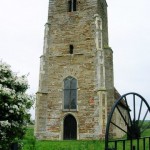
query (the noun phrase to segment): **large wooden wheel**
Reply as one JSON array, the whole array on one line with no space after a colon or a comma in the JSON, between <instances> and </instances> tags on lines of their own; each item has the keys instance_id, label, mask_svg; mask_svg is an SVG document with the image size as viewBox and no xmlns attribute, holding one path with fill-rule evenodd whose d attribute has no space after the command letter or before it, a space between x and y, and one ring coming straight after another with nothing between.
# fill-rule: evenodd
<instances>
[{"instance_id":1,"label":"large wooden wheel","mask_svg":"<svg viewBox=\"0 0 150 150\"><path fill-rule=\"evenodd\" d=\"M108 120L106 128L105 141L105 150L109 150L109 141L111 141L113 139L118 139L116 138L122 139L120 138L125 138L128 140L138 139L141 138L142 134L146 129L150 127L150 125L149 123L145 124L146 119L147 120L150 120L150 107L146 100L140 95L136 93L127 93L122 96L116 101L112 107L111 111L108 117Z\"/></svg>"}]
</instances>

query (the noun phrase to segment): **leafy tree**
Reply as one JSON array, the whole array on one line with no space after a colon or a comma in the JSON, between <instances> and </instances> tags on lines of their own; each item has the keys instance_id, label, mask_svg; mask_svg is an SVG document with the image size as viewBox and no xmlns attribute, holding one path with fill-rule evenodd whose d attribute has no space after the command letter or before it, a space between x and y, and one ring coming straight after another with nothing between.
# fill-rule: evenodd
<instances>
[{"instance_id":1,"label":"leafy tree","mask_svg":"<svg viewBox=\"0 0 150 150\"><path fill-rule=\"evenodd\" d=\"M10 145L14 142L20 140L18 139L22 139L25 133L27 124L30 122L30 115L29 110L32 106L34 102L34 97L30 95L26 94L26 90L30 87L29 86L27 82L27 76L23 75L24 76L18 76L16 73L12 72L11 67L7 64L1 61L0 62L0 149L7 150Z\"/></svg>"}]
</instances>

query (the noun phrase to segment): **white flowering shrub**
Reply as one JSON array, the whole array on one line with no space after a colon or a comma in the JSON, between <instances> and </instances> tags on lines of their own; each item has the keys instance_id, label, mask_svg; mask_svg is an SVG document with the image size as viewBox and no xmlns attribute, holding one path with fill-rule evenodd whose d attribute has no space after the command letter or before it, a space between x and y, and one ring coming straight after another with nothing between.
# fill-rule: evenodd
<instances>
[{"instance_id":1,"label":"white flowering shrub","mask_svg":"<svg viewBox=\"0 0 150 150\"><path fill-rule=\"evenodd\" d=\"M7 64L1 61L0 62L0 149L9 149L10 144L18 140L22 139L25 133L26 127L27 125L30 121L30 117L29 110L32 106L34 102L34 96L29 96L31 95L26 94L26 90L30 87L28 85L26 76L24 76L18 77L17 74L16 74L11 71L11 67Z\"/></svg>"}]
</instances>

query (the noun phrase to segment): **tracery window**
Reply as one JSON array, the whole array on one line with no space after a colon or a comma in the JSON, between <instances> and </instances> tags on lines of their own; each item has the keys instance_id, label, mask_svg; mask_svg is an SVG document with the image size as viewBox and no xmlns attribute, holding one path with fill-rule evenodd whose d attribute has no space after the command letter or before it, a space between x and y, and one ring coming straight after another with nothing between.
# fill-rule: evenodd
<instances>
[{"instance_id":1,"label":"tracery window","mask_svg":"<svg viewBox=\"0 0 150 150\"><path fill-rule=\"evenodd\" d=\"M68 77L64 79L64 109L70 110L71 109L77 109L77 80L74 78L70 76L68 76Z\"/></svg>"},{"instance_id":2,"label":"tracery window","mask_svg":"<svg viewBox=\"0 0 150 150\"><path fill-rule=\"evenodd\" d=\"M76 9L77 1L75 0L68 0L68 10L69 12L76 11Z\"/></svg>"}]
</instances>

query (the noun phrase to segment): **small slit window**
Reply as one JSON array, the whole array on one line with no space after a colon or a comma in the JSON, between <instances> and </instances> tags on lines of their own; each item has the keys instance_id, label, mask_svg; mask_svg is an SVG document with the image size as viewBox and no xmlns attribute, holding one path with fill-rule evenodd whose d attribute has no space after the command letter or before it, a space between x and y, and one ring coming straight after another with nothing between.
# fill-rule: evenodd
<instances>
[{"instance_id":1,"label":"small slit window","mask_svg":"<svg viewBox=\"0 0 150 150\"><path fill-rule=\"evenodd\" d=\"M71 12L76 11L76 9L77 1L75 0L68 0L68 11Z\"/></svg>"},{"instance_id":2,"label":"small slit window","mask_svg":"<svg viewBox=\"0 0 150 150\"><path fill-rule=\"evenodd\" d=\"M71 45L69 47L69 53L72 54L73 54L73 51L74 47L75 46Z\"/></svg>"}]
</instances>

